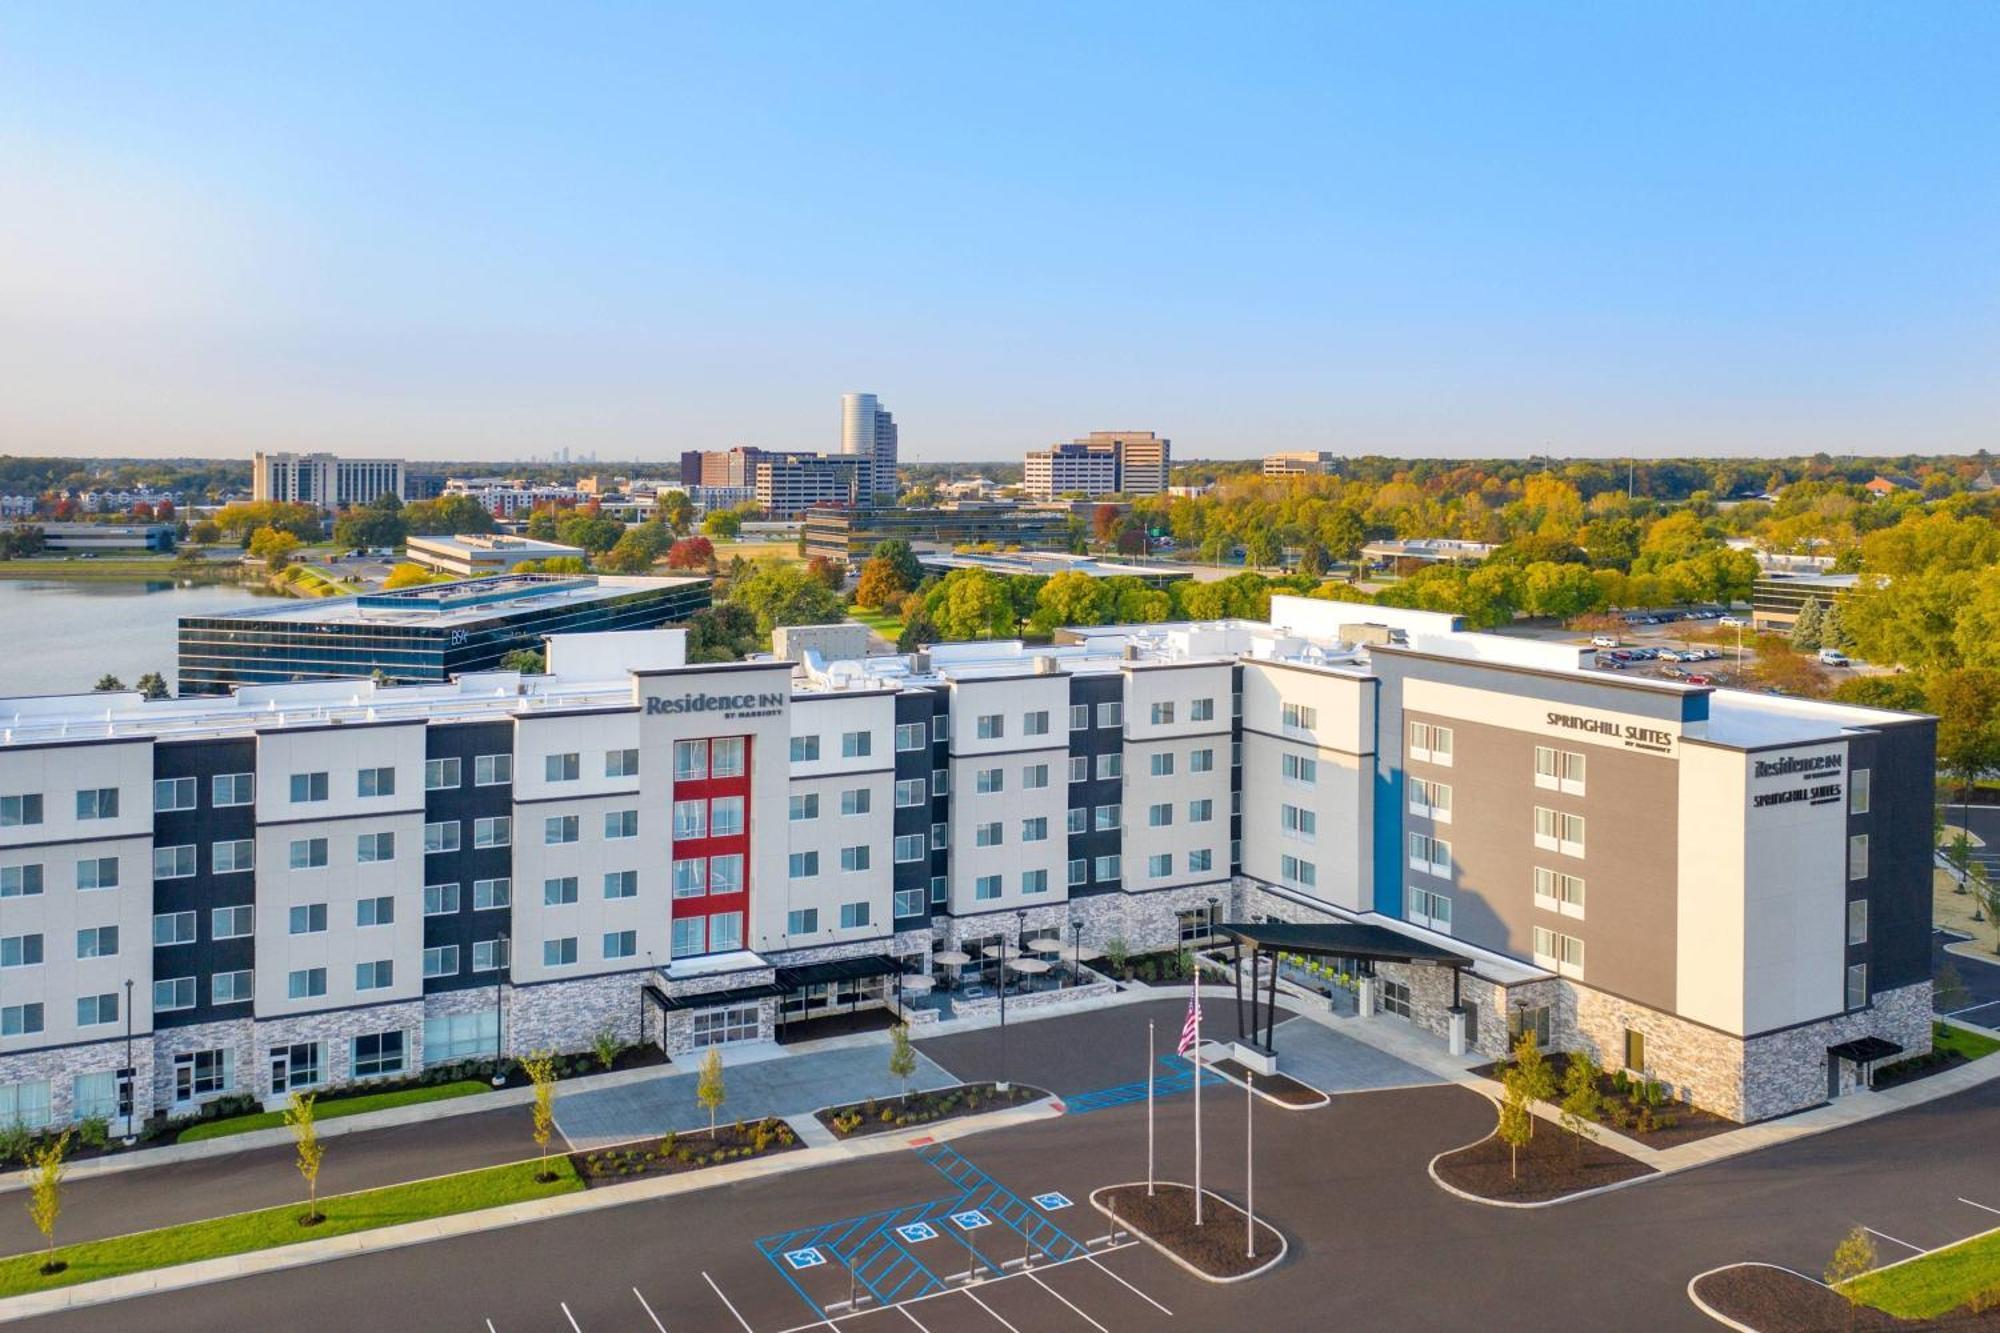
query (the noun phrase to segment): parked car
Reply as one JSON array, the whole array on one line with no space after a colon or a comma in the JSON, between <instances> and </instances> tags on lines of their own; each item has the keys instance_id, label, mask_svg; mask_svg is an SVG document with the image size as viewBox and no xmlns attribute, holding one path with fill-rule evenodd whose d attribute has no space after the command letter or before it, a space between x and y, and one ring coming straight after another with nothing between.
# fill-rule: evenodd
<instances>
[{"instance_id":1,"label":"parked car","mask_svg":"<svg viewBox=\"0 0 2000 1333\"><path fill-rule=\"evenodd\" d=\"M1706 674L1694 673L1686 675L1685 680L1688 684L1700 686L1711 685L1712 677Z\"/></svg>"},{"instance_id":2,"label":"parked car","mask_svg":"<svg viewBox=\"0 0 2000 1333\"><path fill-rule=\"evenodd\" d=\"M1829 648L1821 648L1818 654L1818 660L1821 665L1833 667L1845 667L1850 665L1850 659L1841 651Z\"/></svg>"},{"instance_id":3,"label":"parked car","mask_svg":"<svg viewBox=\"0 0 2000 1333\"><path fill-rule=\"evenodd\" d=\"M1745 622L1740 618L1733 615L1722 615L1717 618L1718 625L1731 628L1740 628L1745 627Z\"/></svg>"},{"instance_id":4,"label":"parked car","mask_svg":"<svg viewBox=\"0 0 2000 1333\"><path fill-rule=\"evenodd\" d=\"M1627 663L1609 654L1597 653L1594 659L1594 665L1603 669L1622 670L1626 668Z\"/></svg>"},{"instance_id":5,"label":"parked car","mask_svg":"<svg viewBox=\"0 0 2000 1333\"><path fill-rule=\"evenodd\" d=\"M1591 642L1594 647L1605 649L1614 649L1618 647L1620 642L1617 636L1609 634L1598 634L1592 636Z\"/></svg>"},{"instance_id":6,"label":"parked car","mask_svg":"<svg viewBox=\"0 0 2000 1333\"><path fill-rule=\"evenodd\" d=\"M1689 674L1677 666L1668 665L1660 669L1660 674L1665 677L1676 679L1684 678Z\"/></svg>"},{"instance_id":7,"label":"parked car","mask_svg":"<svg viewBox=\"0 0 2000 1333\"><path fill-rule=\"evenodd\" d=\"M1640 661L1649 661L1658 659L1660 655L1660 649L1649 647L1643 647L1632 650L1634 659Z\"/></svg>"},{"instance_id":8,"label":"parked car","mask_svg":"<svg viewBox=\"0 0 2000 1333\"><path fill-rule=\"evenodd\" d=\"M1659 651L1658 656L1662 661L1677 662L1688 660L1696 660L1691 654L1681 650L1669 649L1663 649Z\"/></svg>"},{"instance_id":9,"label":"parked car","mask_svg":"<svg viewBox=\"0 0 2000 1333\"><path fill-rule=\"evenodd\" d=\"M1635 659L1634 650L1621 649L1612 651L1610 656L1622 664L1631 662Z\"/></svg>"}]
</instances>

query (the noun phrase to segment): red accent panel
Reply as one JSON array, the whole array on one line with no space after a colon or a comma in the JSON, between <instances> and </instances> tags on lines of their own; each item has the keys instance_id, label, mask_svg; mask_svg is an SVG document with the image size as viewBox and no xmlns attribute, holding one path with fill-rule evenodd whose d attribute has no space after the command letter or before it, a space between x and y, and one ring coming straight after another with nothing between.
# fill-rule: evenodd
<instances>
[{"instance_id":1,"label":"red accent panel","mask_svg":"<svg viewBox=\"0 0 2000 1333\"><path fill-rule=\"evenodd\" d=\"M742 888L739 892L671 900L670 916L677 919L735 912L742 914L744 944L747 948L749 937L750 863L750 836L754 814L751 797L753 766L755 761L753 737L743 736L744 764L741 776L687 780L677 779L672 786L674 801L741 797L743 808L742 832L728 836L673 840L672 853L674 860L735 854L743 858Z\"/></svg>"}]
</instances>

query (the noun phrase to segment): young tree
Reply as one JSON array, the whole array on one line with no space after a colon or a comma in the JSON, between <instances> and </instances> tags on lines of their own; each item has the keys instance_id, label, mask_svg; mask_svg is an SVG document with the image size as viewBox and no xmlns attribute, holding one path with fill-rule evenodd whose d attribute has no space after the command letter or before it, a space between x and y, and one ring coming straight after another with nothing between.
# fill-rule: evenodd
<instances>
[{"instance_id":1,"label":"young tree","mask_svg":"<svg viewBox=\"0 0 2000 1333\"><path fill-rule=\"evenodd\" d=\"M711 1120L711 1134L715 1131L717 1112L727 1099L720 1051L711 1046L700 1065L697 1089L697 1098L701 1105L708 1110Z\"/></svg>"},{"instance_id":2,"label":"young tree","mask_svg":"<svg viewBox=\"0 0 2000 1333\"><path fill-rule=\"evenodd\" d=\"M1826 1284L1850 1303L1850 1310L1858 1303L1858 1298L1846 1284L1875 1268L1879 1262L1875 1243L1866 1228L1856 1225L1839 1243L1823 1273Z\"/></svg>"},{"instance_id":3,"label":"young tree","mask_svg":"<svg viewBox=\"0 0 2000 1333\"><path fill-rule=\"evenodd\" d=\"M317 1182L324 1156L324 1148L317 1136L313 1095L292 1092L285 1115L285 1123L293 1132L296 1151L296 1167L308 1186L308 1212L301 1220L301 1225L312 1226L323 1220L316 1203Z\"/></svg>"},{"instance_id":4,"label":"young tree","mask_svg":"<svg viewBox=\"0 0 2000 1333\"><path fill-rule=\"evenodd\" d=\"M1937 972L1934 979L1934 1007L1939 1012L1948 1013L1965 1006L1971 998L1971 993L1954 963L1947 961Z\"/></svg>"},{"instance_id":5,"label":"young tree","mask_svg":"<svg viewBox=\"0 0 2000 1333\"><path fill-rule=\"evenodd\" d=\"M54 1232L61 1209L61 1189L66 1170L64 1159L72 1134L66 1129L57 1139L30 1150L29 1163L31 1169L29 1210L33 1223L47 1241L47 1257L39 1270L46 1275L60 1272L66 1266L56 1260Z\"/></svg>"},{"instance_id":6,"label":"young tree","mask_svg":"<svg viewBox=\"0 0 2000 1333\"><path fill-rule=\"evenodd\" d=\"M1514 1063L1508 1074L1518 1080L1525 1105L1531 1108L1535 1103L1550 1100L1556 1090L1553 1072L1543 1055L1532 1029L1522 1033L1514 1049ZM1529 1135L1533 1133L1533 1118L1530 1114Z\"/></svg>"},{"instance_id":7,"label":"young tree","mask_svg":"<svg viewBox=\"0 0 2000 1333\"><path fill-rule=\"evenodd\" d=\"M114 674L106 673L98 681L92 689L96 692L115 692L124 690L125 686L121 679Z\"/></svg>"},{"instance_id":8,"label":"young tree","mask_svg":"<svg viewBox=\"0 0 2000 1333\"><path fill-rule=\"evenodd\" d=\"M541 1162L536 1177L537 1181L546 1182L554 1178L547 1168L548 1146L554 1126L553 1104L556 1078L555 1062L551 1052L531 1052L520 1059L521 1067L533 1084L533 1136L541 1156Z\"/></svg>"},{"instance_id":9,"label":"young tree","mask_svg":"<svg viewBox=\"0 0 2000 1333\"><path fill-rule=\"evenodd\" d=\"M1594 1058L1586 1051L1577 1051L1570 1054L1562 1083L1563 1097L1560 1104L1561 1120L1564 1128L1577 1137L1577 1148L1580 1154L1583 1139L1595 1139L1597 1124L1602 1113L1602 1096L1598 1083L1600 1070Z\"/></svg>"},{"instance_id":10,"label":"young tree","mask_svg":"<svg viewBox=\"0 0 2000 1333\"><path fill-rule=\"evenodd\" d=\"M898 1023L891 1031L891 1048L888 1068L890 1073L901 1081L903 1101L907 1101L909 1089L909 1080L917 1070L918 1065L916 1053L911 1042L907 1023Z\"/></svg>"},{"instance_id":11,"label":"young tree","mask_svg":"<svg viewBox=\"0 0 2000 1333\"><path fill-rule=\"evenodd\" d=\"M1510 1178L1518 1179L1518 1150L1531 1141L1534 1116L1528 1109L1528 1104L1514 1079L1510 1076L1506 1084L1506 1094L1500 1105L1498 1134L1510 1150Z\"/></svg>"},{"instance_id":12,"label":"young tree","mask_svg":"<svg viewBox=\"0 0 2000 1333\"><path fill-rule=\"evenodd\" d=\"M135 686L146 700L161 700L169 697L169 690L164 678L159 672L148 672L138 678Z\"/></svg>"}]
</instances>

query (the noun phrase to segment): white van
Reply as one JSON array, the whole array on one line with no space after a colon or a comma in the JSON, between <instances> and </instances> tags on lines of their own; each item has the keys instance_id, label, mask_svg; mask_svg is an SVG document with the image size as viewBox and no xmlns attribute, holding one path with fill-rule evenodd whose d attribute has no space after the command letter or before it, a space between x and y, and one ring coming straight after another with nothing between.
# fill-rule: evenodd
<instances>
[{"instance_id":1,"label":"white van","mask_svg":"<svg viewBox=\"0 0 2000 1333\"><path fill-rule=\"evenodd\" d=\"M1614 649L1618 647L1620 642L1617 636L1610 634L1597 634L1592 636L1591 642L1594 647L1602 649Z\"/></svg>"},{"instance_id":2,"label":"white van","mask_svg":"<svg viewBox=\"0 0 2000 1333\"><path fill-rule=\"evenodd\" d=\"M1845 667L1850 665L1850 660L1843 652L1829 648L1821 648L1818 654L1818 660L1821 665L1832 667Z\"/></svg>"}]
</instances>

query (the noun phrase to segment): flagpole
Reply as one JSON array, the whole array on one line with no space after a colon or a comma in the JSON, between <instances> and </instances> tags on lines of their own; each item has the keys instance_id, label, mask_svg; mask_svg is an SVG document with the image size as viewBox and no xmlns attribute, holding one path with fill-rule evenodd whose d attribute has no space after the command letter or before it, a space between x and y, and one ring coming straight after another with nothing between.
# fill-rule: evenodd
<instances>
[{"instance_id":1,"label":"flagpole","mask_svg":"<svg viewBox=\"0 0 2000 1333\"><path fill-rule=\"evenodd\" d=\"M1154 1069L1155 1061L1154 1032L1155 1024L1149 1020L1148 1031L1147 1091L1147 1176L1148 1197L1154 1196Z\"/></svg>"},{"instance_id":2,"label":"flagpole","mask_svg":"<svg viewBox=\"0 0 2000 1333\"><path fill-rule=\"evenodd\" d=\"M1193 1066L1194 1070L1195 1198L1195 1226L1203 1225L1201 1129L1201 1014L1198 995L1198 968L1193 979L1191 1002L1194 1018Z\"/></svg>"}]
</instances>

